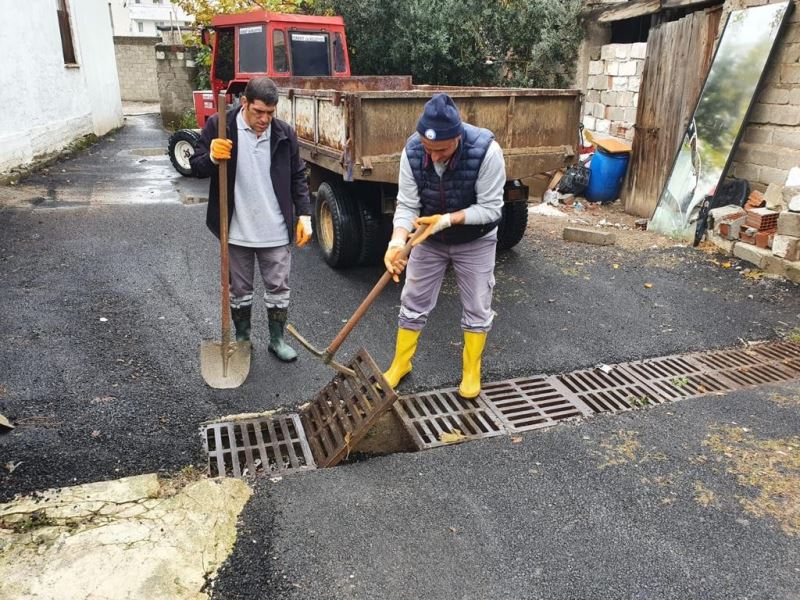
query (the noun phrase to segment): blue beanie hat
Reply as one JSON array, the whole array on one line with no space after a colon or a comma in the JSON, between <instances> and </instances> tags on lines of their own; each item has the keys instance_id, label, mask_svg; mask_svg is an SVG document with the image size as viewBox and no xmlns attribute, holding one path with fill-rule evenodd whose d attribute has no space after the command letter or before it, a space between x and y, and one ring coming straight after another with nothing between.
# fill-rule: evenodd
<instances>
[{"instance_id":1,"label":"blue beanie hat","mask_svg":"<svg viewBox=\"0 0 800 600\"><path fill-rule=\"evenodd\" d=\"M433 96L425 105L424 110L417 124L417 132L426 139L433 141L452 139L461 135L464 130L459 112L452 98L443 92Z\"/></svg>"}]
</instances>

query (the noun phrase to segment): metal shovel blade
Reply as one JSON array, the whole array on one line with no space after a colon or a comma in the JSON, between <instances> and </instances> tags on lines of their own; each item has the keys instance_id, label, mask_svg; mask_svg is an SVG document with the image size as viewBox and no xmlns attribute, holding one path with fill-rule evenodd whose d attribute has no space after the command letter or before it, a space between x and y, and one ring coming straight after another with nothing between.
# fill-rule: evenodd
<instances>
[{"instance_id":1,"label":"metal shovel blade","mask_svg":"<svg viewBox=\"0 0 800 600\"><path fill-rule=\"evenodd\" d=\"M201 373L204 380L210 387L218 389L236 388L243 384L249 373L251 357L251 342L232 342L228 344L227 355L227 361L223 358L223 342L217 341L202 341L200 349Z\"/></svg>"}]
</instances>

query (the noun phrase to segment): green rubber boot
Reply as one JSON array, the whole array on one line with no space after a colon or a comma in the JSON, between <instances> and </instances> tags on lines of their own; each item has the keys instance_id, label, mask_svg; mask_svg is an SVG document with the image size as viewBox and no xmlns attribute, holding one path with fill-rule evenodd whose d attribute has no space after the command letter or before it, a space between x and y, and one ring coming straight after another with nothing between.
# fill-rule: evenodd
<instances>
[{"instance_id":1,"label":"green rubber boot","mask_svg":"<svg viewBox=\"0 0 800 600\"><path fill-rule=\"evenodd\" d=\"M268 350L276 355L278 359L284 362L290 362L296 360L297 354L294 349L287 345L284 340L284 331L288 313L287 309L273 308L268 308L268 323L270 338Z\"/></svg>"},{"instance_id":2,"label":"green rubber boot","mask_svg":"<svg viewBox=\"0 0 800 600\"><path fill-rule=\"evenodd\" d=\"M246 341L250 341L251 325L252 305L235 308L231 308L231 314L235 330L235 338L237 342Z\"/></svg>"}]
</instances>

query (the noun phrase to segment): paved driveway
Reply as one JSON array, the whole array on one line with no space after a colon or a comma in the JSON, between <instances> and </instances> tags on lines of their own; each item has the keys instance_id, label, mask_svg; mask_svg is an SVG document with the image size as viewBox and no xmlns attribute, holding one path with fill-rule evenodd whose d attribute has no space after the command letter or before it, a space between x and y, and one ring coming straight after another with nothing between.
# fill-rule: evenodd
<instances>
[{"instance_id":1,"label":"paved driveway","mask_svg":"<svg viewBox=\"0 0 800 600\"><path fill-rule=\"evenodd\" d=\"M798 388L791 384L647 409L525 435L517 442L504 438L412 454L398 454L272 482L259 480L241 523L239 540L215 590L219 598L528 598L644 597L796 598L798 588ZM174 472L189 464L204 464L196 425L222 415L296 406L310 399L333 375L306 354L293 365L280 364L266 351L265 311L256 306L253 365L247 383L237 390L209 390L199 376L198 351L201 340L219 338L217 244L204 227L205 205L182 205L181 194L201 194L207 182L180 178L154 149L165 147L166 137L154 116L131 116L125 128L83 154L0 192L0 411L19 425L13 433L0 437L0 464L19 463L14 471L0 470L0 496L148 472ZM495 310L499 313L485 355L485 381L562 371L692 350L702 350L784 335L800 325L799 286L723 268L703 252L666 245L635 250L565 244L549 233L556 226L540 221L530 226L525 241L498 259ZM311 246L294 253L292 322L320 347L328 343L381 274L377 267L332 272ZM400 386L403 393L456 385L460 375L459 303L454 281L448 278L432 321L422 336L413 374ZM380 364L389 364L393 347L399 288L387 289L341 350L343 357L364 345ZM749 464L771 451L794 457L752 479Z\"/></svg>"}]
</instances>

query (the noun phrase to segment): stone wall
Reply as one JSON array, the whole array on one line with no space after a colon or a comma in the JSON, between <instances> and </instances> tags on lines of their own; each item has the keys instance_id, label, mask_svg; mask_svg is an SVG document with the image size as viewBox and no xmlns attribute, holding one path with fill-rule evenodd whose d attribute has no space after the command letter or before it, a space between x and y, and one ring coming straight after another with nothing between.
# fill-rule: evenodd
<instances>
[{"instance_id":1,"label":"stone wall","mask_svg":"<svg viewBox=\"0 0 800 600\"><path fill-rule=\"evenodd\" d=\"M158 91L161 107L162 122L166 127L174 128L187 111L194 111L192 92L194 88L193 82L196 71L193 49L181 45L159 44L154 47L157 69Z\"/></svg>"},{"instance_id":2,"label":"stone wall","mask_svg":"<svg viewBox=\"0 0 800 600\"><path fill-rule=\"evenodd\" d=\"M633 139L640 84L647 44L642 42L632 44L608 44L601 47L599 60L589 60L585 95L583 124L588 130L617 137L629 141Z\"/></svg>"},{"instance_id":3,"label":"stone wall","mask_svg":"<svg viewBox=\"0 0 800 600\"><path fill-rule=\"evenodd\" d=\"M734 157L730 173L735 177L747 179L753 188L764 191L770 184L783 185L791 168L800 165L800 4L796 1L793 13L788 17L789 21L779 40L771 61L767 69L762 87L756 98L744 132ZM762 1L726 3L726 10L767 3Z\"/></svg>"},{"instance_id":4,"label":"stone wall","mask_svg":"<svg viewBox=\"0 0 800 600\"><path fill-rule=\"evenodd\" d=\"M161 37L114 36L114 47L122 101L157 102L159 98L154 47L161 41Z\"/></svg>"}]
</instances>

